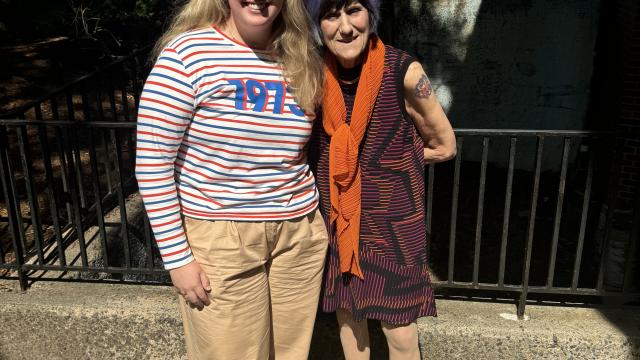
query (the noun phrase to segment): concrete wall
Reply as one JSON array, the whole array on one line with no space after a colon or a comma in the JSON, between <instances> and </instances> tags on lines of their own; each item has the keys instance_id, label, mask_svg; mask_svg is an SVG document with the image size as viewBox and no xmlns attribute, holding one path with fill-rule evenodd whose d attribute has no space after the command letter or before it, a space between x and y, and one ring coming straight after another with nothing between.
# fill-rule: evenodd
<instances>
[{"instance_id":1,"label":"concrete wall","mask_svg":"<svg viewBox=\"0 0 640 360\"><path fill-rule=\"evenodd\" d=\"M621 148L616 160L619 161L620 175L615 181L616 188L615 201L612 205L614 209L609 236L607 259L608 266L605 273L605 283L608 287L616 289L640 289L640 278L639 274L640 258L638 247L640 240L640 2L636 0L610 0L602 14L608 25L600 44L599 61L601 66L598 108L594 111L597 117L608 119L610 124L623 134L618 144Z\"/></svg>"},{"instance_id":2,"label":"concrete wall","mask_svg":"<svg viewBox=\"0 0 640 360\"><path fill-rule=\"evenodd\" d=\"M599 17L600 0L399 0L385 2L386 15L382 30L383 38L418 57L422 61L434 84L439 98L446 108L454 127L485 128L583 129L588 105L590 84L593 68L593 57Z\"/></svg>"}]
</instances>

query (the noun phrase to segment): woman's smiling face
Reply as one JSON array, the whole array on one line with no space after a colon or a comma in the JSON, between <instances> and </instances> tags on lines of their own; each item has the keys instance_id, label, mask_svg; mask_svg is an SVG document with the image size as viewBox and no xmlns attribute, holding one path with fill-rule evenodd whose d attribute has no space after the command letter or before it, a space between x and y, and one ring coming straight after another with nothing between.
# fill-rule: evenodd
<instances>
[{"instance_id":1,"label":"woman's smiling face","mask_svg":"<svg viewBox=\"0 0 640 360\"><path fill-rule=\"evenodd\" d=\"M347 68L351 68L361 63L365 49L367 45L370 32L369 14L366 8L358 2L354 1L341 9L333 9L326 14L320 21L320 26L323 42L330 52L334 54L342 67Z\"/></svg>"},{"instance_id":2,"label":"woman's smiling face","mask_svg":"<svg viewBox=\"0 0 640 360\"><path fill-rule=\"evenodd\" d=\"M271 25L280 13L284 0L230 0L228 1L231 17L236 26L245 30L254 29L271 30Z\"/></svg>"}]
</instances>

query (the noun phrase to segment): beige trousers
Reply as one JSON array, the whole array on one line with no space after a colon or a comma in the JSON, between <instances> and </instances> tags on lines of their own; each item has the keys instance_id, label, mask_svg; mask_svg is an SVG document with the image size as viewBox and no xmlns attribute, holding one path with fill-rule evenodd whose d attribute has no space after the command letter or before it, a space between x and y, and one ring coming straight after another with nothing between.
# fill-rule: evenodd
<instances>
[{"instance_id":1,"label":"beige trousers","mask_svg":"<svg viewBox=\"0 0 640 360\"><path fill-rule=\"evenodd\" d=\"M191 307L179 296L179 305L183 321L188 355L190 359L255 360L269 359L298 360L307 359L317 309L328 238L320 212L317 210L309 214L292 220L259 222L223 221L210 221L185 218L187 238L195 258L209 277L212 289L209 295L211 304L200 311Z\"/></svg>"}]
</instances>

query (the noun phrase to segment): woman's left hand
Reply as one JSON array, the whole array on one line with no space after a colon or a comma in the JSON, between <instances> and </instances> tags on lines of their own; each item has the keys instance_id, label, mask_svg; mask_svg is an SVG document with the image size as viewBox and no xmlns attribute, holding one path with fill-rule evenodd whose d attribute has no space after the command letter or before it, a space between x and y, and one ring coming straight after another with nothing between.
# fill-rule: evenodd
<instances>
[{"instance_id":1,"label":"woman's left hand","mask_svg":"<svg viewBox=\"0 0 640 360\"><path fill-rule=\"evenodd\" d=\"M453 158L456 154L456 139L451 125L448 119L436 97L428 78L420 63L414 61L409 67L405 76L404 83L405 106L415 125L425 143L424 156L425 162L430 163L442 162Z\"/></svg>"}]
</instances>

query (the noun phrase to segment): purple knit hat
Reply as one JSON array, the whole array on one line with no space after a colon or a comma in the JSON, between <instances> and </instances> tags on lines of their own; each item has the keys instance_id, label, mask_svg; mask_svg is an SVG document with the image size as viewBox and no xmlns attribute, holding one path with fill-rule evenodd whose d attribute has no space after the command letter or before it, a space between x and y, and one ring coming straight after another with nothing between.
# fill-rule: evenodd
<instances>
[{"instance_id":1,"label":"purple knit hat","mask_svg":"<svg viewBox=\"0 0 640 360\"><path fill-rule=\"evenodd\" d=\"M318 41L321 39L319 27L322 5L331 0L304 0L307 9L309 14L311 23ZM356 0L368 10L369 14L370 25L371 31L375 33L377 31L377 27L380 17L380 0Z\"/></svg>"}]
</instances>

